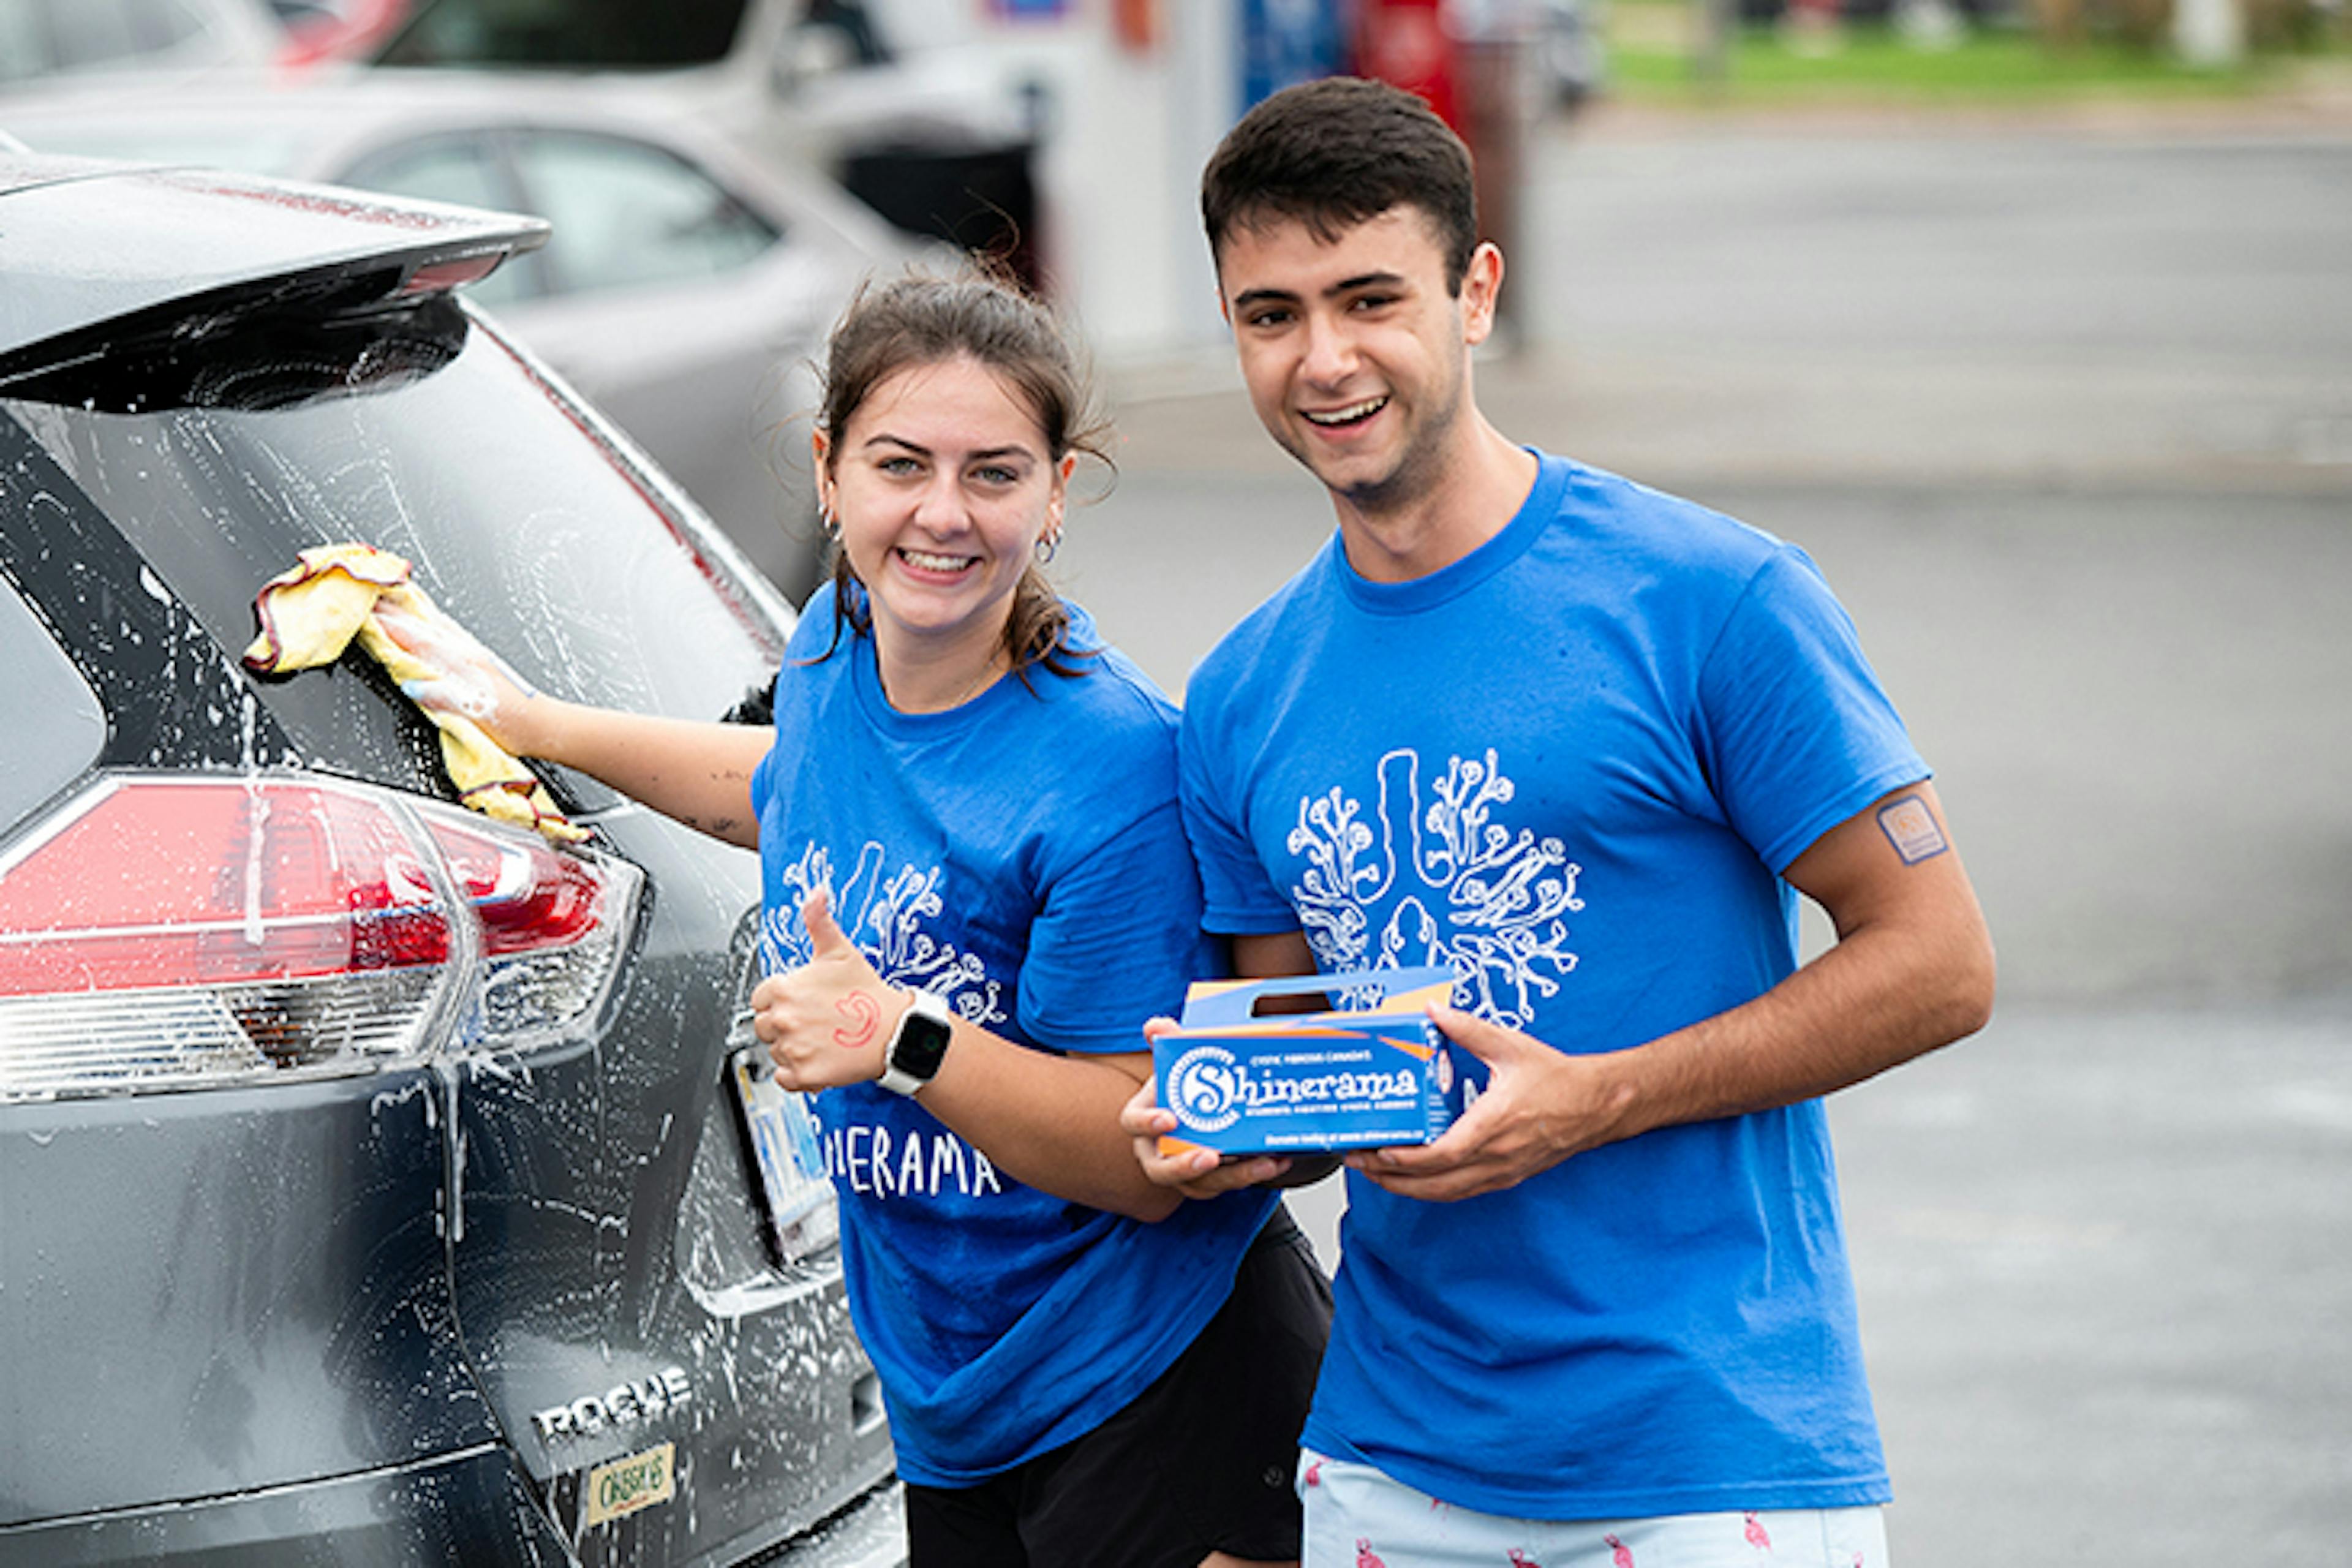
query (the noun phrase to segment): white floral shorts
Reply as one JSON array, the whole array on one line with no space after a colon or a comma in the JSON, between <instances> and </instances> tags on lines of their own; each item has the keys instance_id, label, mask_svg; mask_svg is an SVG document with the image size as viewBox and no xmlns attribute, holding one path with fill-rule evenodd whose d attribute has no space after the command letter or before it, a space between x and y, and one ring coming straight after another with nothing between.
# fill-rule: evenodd
<instances>
[{"instance_id":1,"label":"white floral shorts","mask_svg":"<svg viewBox=\"0 0 2352 1568\"><path fill-rule=\"evenodd\" d=\"M1392 1479L1378 1469L1305 1451L1301 1458L1297 1486L1306 1508L1303 1568L1891 1568L1880 1507L1690 1514L1618 1521L1558 1521L1513 1519L1452 1506Z\"/></svg>"}]
</instances>

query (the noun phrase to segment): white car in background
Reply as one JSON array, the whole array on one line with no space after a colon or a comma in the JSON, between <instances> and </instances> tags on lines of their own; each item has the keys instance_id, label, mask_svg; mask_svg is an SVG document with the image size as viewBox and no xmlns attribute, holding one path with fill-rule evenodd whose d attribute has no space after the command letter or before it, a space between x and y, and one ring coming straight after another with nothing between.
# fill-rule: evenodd
<instances>
[{"instance_id":1,"label":"white car in background","mask_svg":"<svg viewBox=\"0 0 2352 1568\"><path fill-rule=\"evenodd\" d=\"M268 64L284 46L284 35L266 0L0 0L0 92L14 93L100 73L199 73L220 68L252 68Z\"/></svg>"},{"instance_id":2,"label":"white car in background","mask_svg":"<svg viewBox=\"0 0 2352 1568\"><path fill-rule=\"evenodd\" d=\"M1033 287L1045 287L1036 244L1044 216L1035 165L1052 112L1049 89L1016 49L999 47L979 0L415 0L405 20L368 58L377 70L487 70L629 80L755 153L785 154L825 172L901 229L993 256Z\"/></svg>"},{"instance_id":3,"label":"white car in background","mask_svg":"<svg viewBox=\"0 0 2352 1568\"><path fill-rule=\"evenodd\" d=\"M544 216L554 227L545 250L519 257L470 292L474 298L644 447L794 603L816 580L823 551L814 515L807 416L815 396L810 366L841 306L865 278L895 271L924 251L819 172L751 155L710 132L667 100L606 79L490 73L357 71L273 86L210 81L133 97L115 91L0 102L0 126L38 151L216 167Z\"/></svg>"}]
</instances>

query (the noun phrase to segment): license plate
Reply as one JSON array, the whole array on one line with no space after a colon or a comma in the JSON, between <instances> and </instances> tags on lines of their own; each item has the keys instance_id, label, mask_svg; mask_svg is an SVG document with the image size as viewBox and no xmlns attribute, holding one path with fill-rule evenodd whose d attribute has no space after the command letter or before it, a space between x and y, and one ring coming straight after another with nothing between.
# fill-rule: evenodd
<instances>
[{"instance_id":1,"label":"license plate","mask_svg":"<svg viewBox=\"0 0 2352 1568\"><path fill-rule=\"evenodd\" d=\"M767 1240L778 1265L788 1264L832 1244L838 1237L838 1216L831 1185L825 1174L816 1126L803 1096L785 1090L774 1081L763 1047L745 1047L730 1055L729 1068L757 1195L767 1222Z\"/></svg>"},{"instance_id":2,"label":"license plate","mask_svg":"<svg viewBox=\"0 0 2352 1568\"><path fill-rule=\"evenodd\" d=\"M591 1528L674 1500L676 1485L675 1444L666 1442L656 1448L598 1467L589 1474L584 1489L583 1522Z\"/></svg>"}]
</instances>

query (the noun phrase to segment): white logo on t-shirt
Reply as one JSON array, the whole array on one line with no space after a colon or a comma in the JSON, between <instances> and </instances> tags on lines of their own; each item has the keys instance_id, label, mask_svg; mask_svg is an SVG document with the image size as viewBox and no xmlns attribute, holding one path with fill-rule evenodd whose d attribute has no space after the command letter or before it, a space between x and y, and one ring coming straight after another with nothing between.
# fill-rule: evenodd
<instances>
[{"instance_id":1,"label":"white logo on t-shirt","mask_svg":"<svg viewBox=\"0 0 2352 1568\"><path fill-rule=\"evenodd\" d=\"M871 839L862 847L856 869L845 882L834 881L830 856L821 846L810 844L798 862L783 870L784 900L762 913L761 961L767 973L806 963L811 948L799 911L809 894L821 887L830 889L836 921L886 983L931 991L945 997L959 1016L983 1026L1005 1020L999 981L990 977L981 958L933 935L930 927L941 913L940 867L922 870L907 864L886 880L879 874L886 850Z\"/></svg>"},{"instance_id":2,"label":"white logo on t-shirt","mask_svg":"<svg viewBox=\"0 0 2352 1568\"><path fill-rule=\"evenodd\" d=\"M1564 916L1584 908L1576 889L1581 867L1569 860L1562 841L1491 820L1517 792L1490 748L1480 761L1451 757L1444 775L1429 780L1429 805L1421 805L1421 757L1411 748L1384 754L1378 766L1378 807L1368 819L1359 800L1339 787L1304 797L1286 847L1305 863L1289 894L1322 967L1330 972L1372 966L1449 965L1457 976L1456 1003L1506 1026L1522 1026L1532 1018L1537 997L1552 995L1576 962Z\"/></svg>"}]
</instances>

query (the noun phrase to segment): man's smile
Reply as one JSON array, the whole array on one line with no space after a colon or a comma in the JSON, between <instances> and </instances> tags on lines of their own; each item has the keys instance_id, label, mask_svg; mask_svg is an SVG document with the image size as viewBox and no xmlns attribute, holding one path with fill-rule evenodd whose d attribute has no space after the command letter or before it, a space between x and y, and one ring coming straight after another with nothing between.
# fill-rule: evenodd
<instances>
[{"instance_id":1,"label":"man's smile","mask_svg":"<svg viewBox=\"0 0 2352 1568\"><path fill-rule=\"evenodd\" d=\"M1379 412L1388 405L1389 397L1383 395L1339 408L1329 410L1301 410L1301 416L1310 423L1322 427L1340 427L1362 422Z\"/></svg>"}]
</instances>

